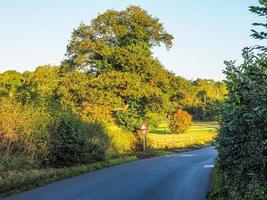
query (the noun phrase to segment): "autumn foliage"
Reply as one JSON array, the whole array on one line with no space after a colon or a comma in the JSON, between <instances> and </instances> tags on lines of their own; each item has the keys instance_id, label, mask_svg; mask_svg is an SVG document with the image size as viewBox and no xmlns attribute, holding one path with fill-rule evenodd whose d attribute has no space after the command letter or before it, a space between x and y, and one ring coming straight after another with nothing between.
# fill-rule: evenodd
<instances>
[{"instance_id":1,"label":"autumn foliage","mask_svg":"<svg viewBox=\"0 0 267 200\"><path fill-rule=\"evenodd\" d=\"M192 116L188 113L185 111L181 110L177 110L172 116L170 120L170 129L174 132L178 134L186 132L188 130L192 123Z\"/></svg>"}]
</instances>

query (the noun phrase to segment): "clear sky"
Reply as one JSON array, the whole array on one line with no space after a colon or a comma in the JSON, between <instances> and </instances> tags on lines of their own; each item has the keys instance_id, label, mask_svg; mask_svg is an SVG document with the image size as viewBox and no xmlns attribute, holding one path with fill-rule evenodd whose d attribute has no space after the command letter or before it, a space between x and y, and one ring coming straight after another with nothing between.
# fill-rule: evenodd
<instances>
[{"instance_id":1,"label":"clear sky","mask_svg":"<svg viewBox=\"0 0 267 200\"><path fill-rule=\"evenodd\" d=\"M82 22L89 23L91 19L107 9L122 9L130 5L139 5L154 16L159 18L169 33L173 34L175 38L173 47L168 52L164 47L154 48L155 55L164 65L168 69L180 75L190 79L201 78L209 78L220 80L224 78L222 70L224 68L223 61L231 59L236 60L240 60L241 49L246 46L254 45L258 42L250 38L251 23L261 20L259 18L248 11L248 6L257 4L257 0L100 0L96 1L92 0L0 0L0 73L9 69L14 69L22 72L26 70L34 70L37 66L47 64L59 64L64 57L66 50L66 46L70 38L72 30Z\"/></svg>"}]
</instances>

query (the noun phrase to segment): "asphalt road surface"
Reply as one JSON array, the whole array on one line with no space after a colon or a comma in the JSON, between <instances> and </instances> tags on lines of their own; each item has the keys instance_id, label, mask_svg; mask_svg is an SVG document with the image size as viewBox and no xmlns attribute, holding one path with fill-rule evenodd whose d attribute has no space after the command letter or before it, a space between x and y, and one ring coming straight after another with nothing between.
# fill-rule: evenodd
<instances>
[{"instance_id":1,"label":"asphalt road surface","mask_svg":"<svg viewBox=\"0 0 267 200\"><path fill-rule=\"evenodd\" d=\"M205 200L210 187L210 175L217 153L213 147L202 149L184 153L179 153L172 155L150 158L116 166L81 175L60 181L47 185L22 193L6 198L6 200L175 200Z\"/></svg>"}]
</instances>

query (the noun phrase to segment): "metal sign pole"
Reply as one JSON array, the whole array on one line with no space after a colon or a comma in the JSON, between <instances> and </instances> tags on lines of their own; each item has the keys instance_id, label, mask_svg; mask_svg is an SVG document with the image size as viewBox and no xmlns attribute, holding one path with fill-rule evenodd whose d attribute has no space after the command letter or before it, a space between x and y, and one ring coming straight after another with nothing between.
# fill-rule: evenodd
<instances>
[{"instance_id":1,"label":"metal sign pole","mask_svg":"<svg viewBox=\"0 0 267 200\"><path fill-rule=\"evenodd\" d=\"M143 130L143 151L146 151L146 130Z\"/></svg>"}]
</instances>

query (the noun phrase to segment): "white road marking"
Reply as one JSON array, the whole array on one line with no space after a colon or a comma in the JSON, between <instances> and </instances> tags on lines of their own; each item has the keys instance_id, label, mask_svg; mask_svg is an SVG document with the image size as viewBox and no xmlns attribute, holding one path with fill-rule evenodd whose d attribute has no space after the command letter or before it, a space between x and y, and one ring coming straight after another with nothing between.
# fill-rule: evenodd
<instances>
[{"instance_id":1,"label":"white road marking","mask_svg":"<svg viewBox=\"0 0 267 200\"><path fill-rule=\"evenodd\" d=\"M208 165L204 165L203 168L213 168L215 166L212 164Z\"/></svg>"},{"instance_id":2,"label":"white road marking","mask_svg":"<svg viewBox=\"0 0 267 200\"><path fill-rule=\"evenodd\" d=\"M194 154L184 154L177 156L178 157L191 157L196 155Z\"/></svg>"},{"instance_id":3,"label":"white road marking","mask_svg":"<svg viewBox=\"0 0 267 200\"><path fill-rule=\"evenodd\" d=\"M165 155L160 157L189 157L196 156L196 154L188 154L176 155L170 154L172 155Z\"/></svg>"}]
</instances>

